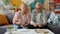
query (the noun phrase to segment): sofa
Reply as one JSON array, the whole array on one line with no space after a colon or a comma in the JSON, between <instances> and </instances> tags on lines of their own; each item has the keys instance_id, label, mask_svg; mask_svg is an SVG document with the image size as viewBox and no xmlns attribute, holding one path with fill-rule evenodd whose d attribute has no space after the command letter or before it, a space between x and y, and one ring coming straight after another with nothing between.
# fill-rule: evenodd
<instances>
[{"instance_id":1,"label":"sofa","mask_svg":"<svg viewBox=\"0 0 60 34\"><path fill-rule=\"evenodd\" d=\"M48 24L47 26L48 26L50 30L56 34L60 34L60 27L56 26L52 24Z\"/></svg>"},{"instance_id":2,"label":"sofa","mask_svg":"<svg viewBox=\"0 0 60 34\"><path fill-rule=\"evenodd\" d=\"M13 21L14 13L6 13L4 14L0 14L0 34L4 34L6 31L6 26L12 26L13 24L12 19Z\"/></svg>"},{"instance_id":3,"label":"sofa","mask_svg":"<svg viewBox=\"0 0 60 34\"><path fill-rule=\"evenodd\" d=\"M53 24L51 23L53 22L47 24L47 25L50 30L56 34L60 34L60 26L57 26ZM47 12L47 17L49 18L51 13L50 11L48 14ZM60 18L60 14L56 14L59 15L59 20ZM59 23L60 23L60 22L59 21Z\"/></svg>"},{"instance_id":4,"label":"sofa","mask_svg":"<svg viewBox=\"0 0 60 34\"><path fill-rule=\"evenodd\" d=\"M6 31L6 26L11 25L12 27L12 20L14 16L14 14L12 13L6 13L5 15L8 22L9 23L4 25L3 23L0 27L0 34L4 34ZM60 34L60 27L56 26L51 23L52 24L47 24L48 28L53 32L56 34ZM51 14L46 14L49 16ZM48 16L48 18L49 18L49 17Z\"/></svg>"}]
</instances>

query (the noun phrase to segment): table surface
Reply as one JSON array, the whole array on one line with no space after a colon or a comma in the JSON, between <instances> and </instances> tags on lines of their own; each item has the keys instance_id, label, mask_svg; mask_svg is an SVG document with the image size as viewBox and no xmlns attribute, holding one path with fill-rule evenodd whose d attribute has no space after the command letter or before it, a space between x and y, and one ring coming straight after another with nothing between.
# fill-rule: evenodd
<instances>
[{"instance_id":1,"label":"table surface","mask_svg":"<svg viewBox=\"0 0 60 34\"><path fill-rule=\"evenodd\" d=\"M53 32L48 29L19 29L15 30L11 30L12 34L55 34ZM5 32L5 34L8 34L8 32Z\"/></svg>"}]
</instances>

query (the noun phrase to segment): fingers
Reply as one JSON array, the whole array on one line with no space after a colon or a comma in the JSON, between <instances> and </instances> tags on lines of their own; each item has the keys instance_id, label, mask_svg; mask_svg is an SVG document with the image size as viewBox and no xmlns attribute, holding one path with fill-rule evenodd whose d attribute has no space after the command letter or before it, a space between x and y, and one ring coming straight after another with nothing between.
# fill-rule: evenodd
<instances>
[{"instance_id":1,"label":"fingers","mask_svg":"<svg viewBox=\"0 0 60 34\"><path fill-rule=\"evenodd\" d=\"M37 24L35 23L32 25L35 27L37 27Z\"/></svg>"},{"instance_id":2,"label":"fingers","mask_svg":"<svg viewBox=\"0 0 60 34\"><path fill-rule=\"evenodd\" d=\"M29 24L22 23L21 26L24 27L25 27Z\"/></svg>"},{"instance_id":3,"label":"fingers","mask_svg":"<svg viewBox=\"0 0 60 34\"><path fill-rule=\"evenodd\" d=\"M34 27L37 27L37 25L34 25Z\"/></svg>"},{"instance_id":4,"label":"fingers","mask_svg":"<svg viewBox=\"0 0 60 34\"><path fill-rule=\"evenodd\" d=\"M14 23L20 25L22 23L19 22Z\"/></svg>"},{"instance_id":5,"label":"fingers","mask_svg":"<svg viewBox=\"0 0 60 34\"><path fill-rule=\"evenodd\" d=\"M37 26L42 27L43 27L43 24L40 24Z\"/></svg>"},{"instance_id":6,"label":"fingers","mask_svg":"<svg viewBox=\"0 0 60 34\"><path fill-rule=\"evenodd\" d=\"M25 24L23 23L22 22L21 27L25 27Z\"/></svg>"}]
</instances>

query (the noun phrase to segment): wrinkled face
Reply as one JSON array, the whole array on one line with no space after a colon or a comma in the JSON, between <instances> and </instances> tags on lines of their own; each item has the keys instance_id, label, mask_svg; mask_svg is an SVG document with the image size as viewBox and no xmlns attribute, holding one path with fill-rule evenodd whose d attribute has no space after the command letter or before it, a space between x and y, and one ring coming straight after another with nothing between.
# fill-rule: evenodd
<instances>
[{"instance_id":1,"label":"wrinkled face","mask_svg":"<svg viewBox=\"0 0 60 34\"><path fill-rule=\"evenodd\" d=\"M36 5L36 11L39 12L41 10L42 6L38 3Z\"/></svg>"}]
</instances>

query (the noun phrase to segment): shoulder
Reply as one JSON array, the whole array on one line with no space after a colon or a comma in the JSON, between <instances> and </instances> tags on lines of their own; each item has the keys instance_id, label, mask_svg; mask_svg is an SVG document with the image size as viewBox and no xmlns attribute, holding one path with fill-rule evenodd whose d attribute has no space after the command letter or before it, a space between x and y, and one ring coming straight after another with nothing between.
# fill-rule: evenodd
<instances>
[{"instance_id":1,"label":"shoulder","mask_svg":"<svg viewBox=\"0 0 60 34\"><path fill-rule=\"evenodd\" d=\"M47 11L43 9L44 10L42 10L44 14L47 14Z\"/></svg>"},{"instance_id":2,"label":"shoulder","mask_svg":"<svg viewBox=\"0 0 60 34\"><path fill-rule=\"evenodd\" d=\"M15 14L18 14L18 12L15 12Z\"/></svg>"},{"instance_id":3,"label":"shoulder","mask_svg":"<svg viewBox=\"0 0 60 34\"><path fill-rule=\"evenodd\" d=\"M37 9L33 9L32 12L35 12L36 10Z\"/></svg>"},{"instance_id":4,"label":"shoulder","mask_svg":"<svg viewBox=\"0 0 60 34\"><path fill-rule=\"evenodd\" d=\"M31 13L32 14L34 15L36 13L36 9L33 9Z\"/></svg>"},{"instance_id":5,"label":"shoulder","mask_svg":"<svg viewBox=\"0 0 60 34\"><path fill-rule=\"evenodd\" d=\"M19 15L20 13L21 12L16 12L15 15Z\"/></svg>"}]
</instances>

